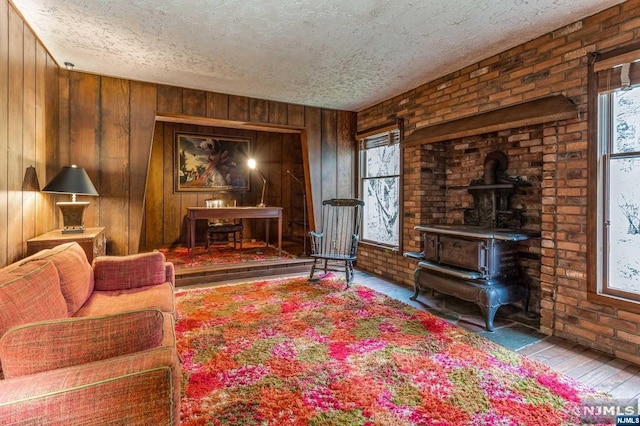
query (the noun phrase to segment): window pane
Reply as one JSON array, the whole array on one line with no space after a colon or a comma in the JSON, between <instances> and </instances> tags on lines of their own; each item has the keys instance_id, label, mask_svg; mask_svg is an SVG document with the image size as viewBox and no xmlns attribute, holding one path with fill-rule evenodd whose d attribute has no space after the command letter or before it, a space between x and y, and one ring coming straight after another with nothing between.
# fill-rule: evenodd
<instances>
[{"instance_id":1,"label":"window pane","mask_svg":"<svg viewBox=\"0 0 640 426\"><path fill-rule=\"evenodd\" d=\"M613 140L613 153L626 153L640 151L640 88L637 87L631 90L618 90L614 92L613 103L613 116L614 120L613 127L614 131Z\"/></svg>"},{"instance_id":2,"label":"window pane","mask_svg":"<svg viewBox=\"0 0 640 426\"><path fill-rule=\"evenodd\" d=\"M399 206L398 201L399 177L389 178L367 179L363 180L363 200L365 204L363 212L363 239L390 245L397 246L399 241Z\"/></svg>"},{"instance_id":3,"label":"window pane","mask_svg":"<svg viewBox=\"0 0 640 426\"><path fill-rule=\"evenodd\" d=\"M610 222L608 240L608 287L625 291L640 293L640 190L638 184L640 180L640 158L614 158L610 160L609 206L610 212Z\"/></svg>"},{"instance_id":4,"label":"window pane","mask_svg":"<svg viewBox=\"0 0 640 426\"><path fill-rule=\"evenodd\" d=\"M366 177L375 177L382 176L399 175L399 144L392 145L387 145L365 150L366 156Z\"/></svg>"}]
</instances>

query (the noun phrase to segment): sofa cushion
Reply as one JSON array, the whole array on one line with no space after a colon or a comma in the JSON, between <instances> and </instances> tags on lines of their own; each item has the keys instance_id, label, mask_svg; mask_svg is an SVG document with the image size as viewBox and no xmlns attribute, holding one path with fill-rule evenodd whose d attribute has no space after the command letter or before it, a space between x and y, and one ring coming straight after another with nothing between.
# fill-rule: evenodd
<instances>
[{"instance_id":1,"label":"sofa cushion","mask_svg":"<svg viewBox=\"0 0 640 426\"><path fill-rule=\"evenodd\" d=\"M68 316L73 316L76 312L86 301L93 290L94 286L94 275L91 266L88 262L85 252L75 241L57 246L42 253L37 259L47 259L52 261L58 271L60 282L60 287L67 304Z\"/></svg>"},{"instance_id":2,"label":"sofa cushion","mask_svg":"<svg viewBox=\"0 0 640 426\"><path fill-rule=\"evenodd\" d=\"M158 347L163 342L165 322L163 313L158 310L142 310L100 317L68 318L60 320L31 323L15 327L6 332L0 339L0 357L2 361L5 378L9 378L88 363Z\"/></svg>"},{"instance_id":3,"label":"sofa cushion","mask_svg":"<svg viewBox=\"0 0 640 426\"><path fill-rule=\"evenodd\" d=\"M93 268L95 276L95 289L102 291L121 290L137 288L164 283L166 279L165 256L160 252L149 252L123 256L102 256L95 259L93 263Z\"/></svg>"},{"instance_id":4,"label":"sofa cushion","mask_svg":"<svg viewBox=\"0 0 640 426\"><path fill-rule=\"evenodd\" d=\"M0 270L0 337L11 327L31 322L63 318L67 317L67 306L61 292L59 278L54 264L49 261L42 260L29 262L7 272Z\"/></svg>"},{"instance_id":5,"label":"sofa cushion","mask_svg":"<svg viewBox=\"0 0 640 426\"><path fill-rule=\"evenodd\" d=\"M175 303L172 284L166 281L165 283L141 288L116 291L101 291L95 290L83 306L76 312L75 316L92 316L107 315L131 310L142 309L157 309L167 313L174 314L175 310Z\"/></svg>"}]
</instances>

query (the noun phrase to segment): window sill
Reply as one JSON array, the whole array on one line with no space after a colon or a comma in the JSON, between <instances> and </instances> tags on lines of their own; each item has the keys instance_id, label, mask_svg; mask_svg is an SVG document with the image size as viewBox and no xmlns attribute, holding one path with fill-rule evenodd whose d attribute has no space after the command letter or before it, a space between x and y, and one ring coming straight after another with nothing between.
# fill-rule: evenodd
<instances>
[{"instance_id":1,"label":"window sill","mask_svg":"<svg viewBox=\"0 0 640 426\"><path fill-rule=\"evenodd\" d=\"M359 243L360 246L365 246L379 249L396 254L401 254L398 246L394 246L386 245L379 243L369 241L365 241L361 240Z\"/></svg>"},{"instance_id":2,"label":"window sill","mask_svg":"<svg viewBox=\"0 0 640 426\"><path fill-rule=\"evenodd\" d=\"M640 302L635 301L618 297L611 295L600 293L594 293L590 291L587 294L587 301L598 304L603 306L610 307L630 312L636 313L640 313Z\"/></svg>"}]
</instances>

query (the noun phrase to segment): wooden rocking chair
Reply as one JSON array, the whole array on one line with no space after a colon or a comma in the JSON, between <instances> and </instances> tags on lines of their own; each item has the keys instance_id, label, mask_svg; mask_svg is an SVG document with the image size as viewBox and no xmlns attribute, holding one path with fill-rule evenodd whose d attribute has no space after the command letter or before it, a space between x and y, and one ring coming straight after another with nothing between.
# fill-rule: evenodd
<instances>
[{"instance_id":1,"label":"wooden rocking chair","mask_svg":"<svg viewBox=\"0 0 640 426\"><path fill-rule=\"evenodd\" d=\"M313 279L315 271L319 262L325 274L329 271L345 271L346 275L347 286L351 283L353 276L353 264L357 256L357 249L361 229L363 201L356 199L332 199L323 201L322 218L322 229L318 232L310 232L311 242L311 256L314 260L310 274L309 279Z\"/></svg>"}]
</instances>

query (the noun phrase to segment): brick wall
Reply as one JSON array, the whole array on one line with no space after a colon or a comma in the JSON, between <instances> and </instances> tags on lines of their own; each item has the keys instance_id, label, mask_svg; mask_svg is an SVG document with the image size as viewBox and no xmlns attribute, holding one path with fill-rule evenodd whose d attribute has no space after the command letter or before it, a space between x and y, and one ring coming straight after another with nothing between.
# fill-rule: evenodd
<instances>
[{"instance_id":1,"label":"brick wall","mask_svg":"<svg viewBox=\"0 0 640 426\"><path fill-rule=\"evenodd\" d=\"M587 193L587 53L606 50L634 43L640 36L640 0L631 0L423 85L358 113L358 132L399 118L404 118L406 137L418 128L554 94L563 94L578 106L579 113L576 118L516 132L531 133L521 140L517 134L485 136L507 139L507 146L532 162L535 171L518 171L514 174L535 176L539 200L540 210L528 218L537 223L542 235L538 247L529 247L524 267L539 278L541 331L566 338L640 364L640 314L587 301L586 251ZM467 143L472 150L483 143L479 140L458 140L403 149L403 217L402 234L404 251L420 251L420 237L412 229L417 224L440 223L461 219L457 212L448 213L447 204L467 202L463 193L454 202L447 193L447 168ZM357 266L411 286L414 263L402 258L402 254L362 244ZM459 176L460 182L466 181L469 176Z\"/></svg>"}]
</instances>

